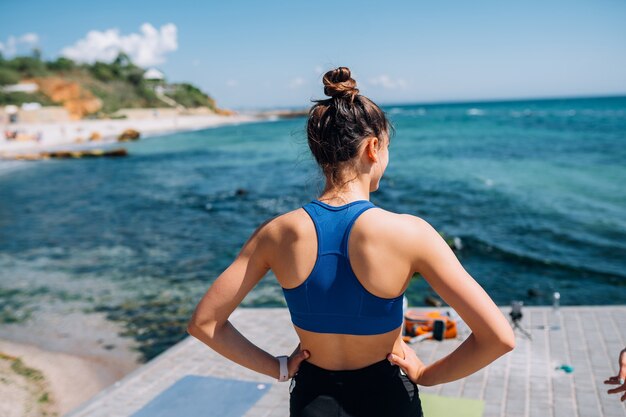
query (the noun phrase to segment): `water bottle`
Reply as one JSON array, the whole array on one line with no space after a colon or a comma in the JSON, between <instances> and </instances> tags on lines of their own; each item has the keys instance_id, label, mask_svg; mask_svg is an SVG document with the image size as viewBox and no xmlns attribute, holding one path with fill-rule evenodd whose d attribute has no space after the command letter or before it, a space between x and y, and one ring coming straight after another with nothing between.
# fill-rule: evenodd
<instances>
[{"instance_id":1,"label":"water bottle","mask_svg":"<svg viewBox=\"0 0 626 417\"><path fill-rule=\"evenodd\" d=\"M553 306L551 314L550 323L550 330L559 330L560 328L561 317L560 312L560 292L553 292Z\"/></svg>"}]
</instances>

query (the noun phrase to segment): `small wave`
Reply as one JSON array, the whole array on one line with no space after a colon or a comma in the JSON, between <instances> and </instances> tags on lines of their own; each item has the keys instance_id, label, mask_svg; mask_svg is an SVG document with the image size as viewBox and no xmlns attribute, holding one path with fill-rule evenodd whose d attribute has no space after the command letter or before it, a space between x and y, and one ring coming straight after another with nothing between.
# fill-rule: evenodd
<instances>
[{"instance_id":1,"label":"small wave","mask_svg":"<svg viewBox=\"0 0 626 417\"><path fill-rule=\"evenodd\" d=\"M15 171L26 168L29 166L36 166L31 161L9 160L0 160L0 177L4 175L10 174Z\"/></svg>"},{"instance_id":2,"label":"small wave","mask_svg":"<svg viewBox=\"0 0 626 417\"><path fill-rule=\"evenodd\" d=\"M490 178L481 176L482 175L476 175L476 176L482 183L488 187L492 187L494 184L494 180Z\"/></svg>"},{"instance_id":3,"label":"small wave","mask_svg":"<svg viewBox=\"0 0 626 417\"><path fill-rule=\"evenodd\" d=\"M584 109L579 112L584 116L601 117L622 117L626 116L626 111L622 110L614 110L610 109L604 110Z\"/></svg>"},{"instance_id":4,"label":"small wave","mask_svg":"<svg viewBox=\"0 0 626 417\"><path fill-rule=\"evenodd\" d=\"M529 117L535 115L533 111L529 109L525 109L522 111L512 111L508 114L511 114L509 115L515 118L525 117Z\"/></svg>"},{"instance_id":5,"label":"small wave","mask_svg":"<svg viewBox=\"0 0 626 417\"><path fill-rule=\"evenodd\" d=\"M472 116L483 116L485 113L485 111L477 108L471 108L466 111L466 113L467 115Z\"/></svg>"},{"instance_id":6,"label":"small wave","mask_svg":"<svg viewBox=\"0 0 626 417\"><path fill-rule=\"evenodd\" d=\"M277 213L286 212L292 209L294 203L297 203L297 199L296 199L291 196L281 196L283 197L267 198L261 198L257 199L254 203L257 207L264 209L271 213Z\"/></svg>"},{"instance_id":7,"label":"small wave","mask_svg":"<svg viewBox=\"0 0 626 417\"><path fill-rule=\"evenodd\" d=\"M560 260L543 257L539 253L535 253L524 250L516 249L506 242L501 242L497 243L488 241L476 236L463 236L465 246L481 251L497 254L505 259L507 258L528 266L533 266L541 268L549 268L557 270L567 271L576 275L585 274L592 275L600 279L611 281L616 279L621 281L626 277L623 273L608 269L602 269L596 266L568 263Z\"/></svg>"},{"instance_id":8,"label":"small wave","mask_svg":"<svg viewBox=\"0 0 626 417\"><path fill-rule=\"evenodd\" d=\"M426 109L422 108L414 109L406 109L394 107L390 109L387 113L390 114L406 116L422 116L426 115Z\"/></svg>"}]
</instances>

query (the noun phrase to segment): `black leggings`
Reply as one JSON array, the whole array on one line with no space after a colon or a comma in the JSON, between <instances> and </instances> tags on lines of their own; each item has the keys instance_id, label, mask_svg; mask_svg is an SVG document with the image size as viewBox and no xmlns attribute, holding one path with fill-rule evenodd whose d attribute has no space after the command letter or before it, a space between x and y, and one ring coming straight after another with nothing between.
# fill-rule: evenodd
<instances>
[{"instance_id":1,"label":"black leggings","mask_svg":"<svg viewBox=\"0 0 626 417\"><path fill-rule=\"evenodd\" d=\"M406 416L423 417L421 403L417 386L400 370L399 366L391 364L386 358L366 367L353 370L326 370L307 361L302 362L298 371L292 379L290 387L290 417L364 417L368 416L385 417L389 416L400 417Z\"/></svg>"}]
</instances>

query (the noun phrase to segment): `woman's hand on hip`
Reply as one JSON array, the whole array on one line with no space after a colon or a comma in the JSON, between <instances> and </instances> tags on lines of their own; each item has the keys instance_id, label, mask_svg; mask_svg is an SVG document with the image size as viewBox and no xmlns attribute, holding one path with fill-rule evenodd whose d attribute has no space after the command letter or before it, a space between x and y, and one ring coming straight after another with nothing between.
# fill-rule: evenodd
<instances>
[{"instance_id":1,"label":"woman's hand on hip","mask_svg":"<svg viewBox=\"0 0 626 417\"><path fill-rule=\"evenodd\" d=\"M410 347L402 340L400 341L405 357L403 358L399 357L391 352L387 357L387 358L391 363L400 367L413 383L419 384L419 381L426 367L424 363L419 359L414 350Z\"/></svg>"},{"instance_id":2,"label":"woman's hand on hip","mask_svg":"<svg viewBox=\"0 0 626 417\"><path fill-rule=\"evenodd\" d=\"M307 359L311 354L306 350L301 350L301 343L299 343L297 347L289 357L288 360L288 374L290 379L298 372L301 362Z\"/></svg>"}]
</instances>

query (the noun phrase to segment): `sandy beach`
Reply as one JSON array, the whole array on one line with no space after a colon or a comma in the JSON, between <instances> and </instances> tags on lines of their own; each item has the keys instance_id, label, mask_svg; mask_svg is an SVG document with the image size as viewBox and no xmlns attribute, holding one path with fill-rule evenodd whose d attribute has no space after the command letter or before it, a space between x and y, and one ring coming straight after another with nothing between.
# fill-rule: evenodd
<instances>
[{"instance_id":1,"label":"sandy beach","mask_svg":"<svg viewBox=\"0 0 626 417\"><path fill-rule=\"evenodd\" d=\"M49 123L10 124L4 123L0 125L1 134L0 139L0 157L6 157L40 150L59 149L100 147L117 142L118 136L127 129L132 129L140 132L142 138L179 131L196 130L226 125L265 120L266 118L253 115L224 115L211 114L207 115L185 115L170 117L157 117L141 119L89 120ZM6 139L6 132L17 132L25 136L39 139L15 141ZM98 140L89 140L96 136Z\"/></svg>"},{"instance_id":2,"label":"sandy beach","mask_svg":"<svg viewBox=\"0 0 626 417\"><path fill-rule=\"evenodd\" d=\"M15 399L0 405L0 415L7 417L53 415L62 416L141 365L139 353L135 349L135 341L117 335L122 330L118 325L107 320L103 314L87 314L44 307L26 322L0 325L0 379L6 383L0 384L0 397Z\"/></svg>"},{"instance_id":3,"label":"sandy beach","mask_svg":"<svg viewBox=\"0 0 626 417\"><path fill-rule=\"evenodd\" d=\"M0 415L5 417L36 416L45 412L62 416L110 385L138 366L133 363L110 363L106 357L88 357L44 350L36 346L0 340L1 363L0 375L3 380L10 382L0 385L0 395L4 398L13 398L13 401L0 405ZM38 379L22 375L19 371L15 371L15 360L6 359L6 356L18 358L22 366L40 372L43 377L41 386ZM27 371L28 375L34 371Z\"/></svg>"}]
</instances>

